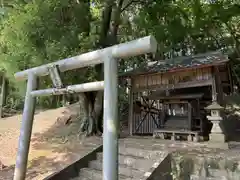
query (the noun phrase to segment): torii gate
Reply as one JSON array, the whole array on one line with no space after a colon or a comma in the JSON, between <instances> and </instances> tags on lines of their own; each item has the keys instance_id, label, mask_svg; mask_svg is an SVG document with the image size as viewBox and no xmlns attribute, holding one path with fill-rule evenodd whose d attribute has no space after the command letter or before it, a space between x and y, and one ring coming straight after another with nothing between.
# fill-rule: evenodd
<instances>
[{"instance_id":1,"label":"torii gate","mask_svg":"<svg viewBox=\"0 0 240 180\"><path fill-rule=\"evenodd\" d=\"M117 118L118 106L118 89L118 78L117 59L140 55L148 53L154 53L157 49L157 42L153 36L148 36L143 38L142 38L103 49L94 51L44 65L19 72L15 74L16 79L21 80L27 80L27 88L26 93L21 127L19 141L15 170L14 175L14 180L24 180L26 175L28 157L35 106L35 101L37 96L44 96L57 95L69 93L74 93L94 91L104 90L104 121L103 144L103 180L117 180L118 178L118 122ZM92 65L101 64L99 63L104 63L104 81L93 82L63 87L58 71L62 72ZM55 88L41 90L37 90L37 78L41 76L45 76L50 75Z\"/></svg>"}]
</instances>

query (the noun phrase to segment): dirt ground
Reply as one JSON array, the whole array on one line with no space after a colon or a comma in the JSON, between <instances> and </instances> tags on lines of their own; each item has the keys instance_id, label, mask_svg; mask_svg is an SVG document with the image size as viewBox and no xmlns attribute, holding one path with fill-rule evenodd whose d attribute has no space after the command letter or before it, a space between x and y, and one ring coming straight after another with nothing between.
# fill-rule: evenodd
<instances>
[{"instance_id":1,"label":"dirt ground","mask_svg":"<svg viewBox=\"0 0 240 180\"><path fill-rule=\"evenodd\" d=\"M83 135L79 135L79 120L75 119L79 111L79 104L75 104L68 107L66 107L40 112L35 115L29 156L28 166L27 179L33 179L40 180L54 172L61 169L72 162L85 155L90 151L99 146L102 142L100 137L91 137L87 138ZM20 129L22 116L20 114L12 117L6 118L0 120L0 161L5 165L10 167L4 170L0 171L0 179L12 179L13 173L13 166L15 163ZM70 115L73 117L71 123L65 126L66 118Z\"/></svg>"}]
</instances>

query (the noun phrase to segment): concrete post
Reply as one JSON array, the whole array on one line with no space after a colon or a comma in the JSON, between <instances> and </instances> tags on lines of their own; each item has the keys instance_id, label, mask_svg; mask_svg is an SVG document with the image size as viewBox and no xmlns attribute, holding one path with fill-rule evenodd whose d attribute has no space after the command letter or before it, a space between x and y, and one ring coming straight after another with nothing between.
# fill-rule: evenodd
<instances>
[{"instance_id":1,"label":"concrete post","mask_svg":"<svg viewBox=\"0 0 240 180\"><path fill-rule=\"evenodd\" d=\"M34 115L35 107L35 100L36 98L31 96L31 92L37 88L37 77L33 74L29 74L28 77L27 87L25 99L24 108L20 133L17 157L14 175L14 180L24 180L25 178L27 166L29 148L32 130L33 119Z\"/></svg>"},{"instance_id":2,"label":"concrete post","mask_svg":"<svg viewBox=\"0 0 240 180\"><path fill-rule=\"evenodd\" d=\"M104 62L104 121L103 144L103 179L106 180L118 180L118 125L119 123L117 118L118 106L118 95L117 97L118 91L117 64L117 60L112 58L113 57L105 57Z\"/></svg>"},{"instance_id":3,"label":"concrete post","mask_svg":"<svg viewBox=\"0 0 240 180\"><path fill-rule=\"evenodd\" d=\"M153 36L148 36L130 42L124 43L103 49L94 51L58 61L16 73L15 76L18 80L28 79L27 91L25 99L25 104L23 116L23 122L20 135L19 146L15 171L14 180L23 180L25 177L29 147L32 128L32 123L34 111L35 99L36 96L43 96L70 93L102 90L104 84L104 124L103 157L103 178L109 180L118 180L118 125L119 123L117 119L118 106L117 101L117 59L121 58L122 59L139 55L156 52L157 48L157 42ZM54 88L37 91L33 91L36 87L36 77L45 76L49 75L49 67L57 66L59 71L62 72L98 64L104 63L104 82L99 82L91 83L69 86L65 88Z\"/></svg>"}]
</instances>

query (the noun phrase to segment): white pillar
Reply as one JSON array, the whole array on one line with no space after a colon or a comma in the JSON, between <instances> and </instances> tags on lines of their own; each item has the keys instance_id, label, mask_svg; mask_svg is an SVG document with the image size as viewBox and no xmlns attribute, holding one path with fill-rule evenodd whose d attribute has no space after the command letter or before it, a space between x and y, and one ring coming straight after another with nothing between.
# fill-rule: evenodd
<instances>
[{"instance_id":1,"label":"white pillar","mask_svg":"<svg viewBox=\"0 0 240 180\"><path fill-rule=\"evenodd\" d=\"M111 57L105 57L104 62L104 121L103 144L103 179L106 180L118 180L118 140L119 124L117 116L118 116L118 76L117 78L118 70L117 65L117 60Z\"/></svg>"},{"instance_id":2,"label":"white pillar","mask_svg":"<svg viewBox=\"0 0 240 180\"><path fill-rule=\"evenodd\" d=\"M36 98L31 96L31 92L37 88L37 77L33 74L29 74L28 76L27 89L25 99L24 108L20 133L18 149L17 156L16 164L14 174L14 180L25 180L27 166L29 149L31 136L32 130L33 120L35 108L35 102Z\"/></svg>"}]
</instances>

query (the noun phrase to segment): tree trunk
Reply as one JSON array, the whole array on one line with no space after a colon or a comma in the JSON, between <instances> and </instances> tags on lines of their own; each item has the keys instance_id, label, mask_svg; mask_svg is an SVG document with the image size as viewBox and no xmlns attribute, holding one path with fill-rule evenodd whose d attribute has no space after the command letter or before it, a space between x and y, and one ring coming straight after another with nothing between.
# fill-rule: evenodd
<instances>
[{"instance_id":1,"label":"tree trunk","mask_svg":"<svg viewBox=\"0 0 240 180\"><path fill-rule=\"evenodd\" d=\"M102 23L101 27L100 38L98 46L98 48L104 48L113 45L117 43L117 34L120 22L121 9L123 4L124 0L120 0L118 1L116 10L113 12L115 1L111 0L107 0L105 3L102 15ZM99 91L96 93L87 93L87 96L85 96L85 109L84 107L86 114L88 110L89 117L85 117L83 124L81 128L82 131L87 131L87 135L97 134L100 135L103 131L103 125L102 127L103 121L103 91ZM95 67L96 73L97 71L98 80L103 80L103 64L100 64ZM111 19L113 19L112 23L111 24Z\"/></svg>"},{"instance_id":2,"label":"tree trunk","mask_svg":"<svg viewBox=\"0 0 240 180\"><path fill-rule=\"evenodd\" d=\"M100 115L101 117L102 103L102 98L103 92L101 91L100 90L97 94L92 92L85 93L81 93L80 96L80 101L82 101L83 102L82 107L83 107L84 117L83 117L80 129L81 129L81 133L85 131L87 136L95 134L101 135L101 124L99 120Z\"/></svg>"},{"instance_id":3,"label":"tree trunk","mask_svg":"<svg viewBox=\"0 0 240 180\"><path fill-rule=\"evenodd\" d=\"M239 58L240 56L240 42L235 32L232 28L231 25L230 26L228 22L225 22L225 24L229 32L230 33L233 40L235 46L235 50L238 56Z\"/></svg>"},{"instance_id":4,"label":"tree trunk","mask_svg":"<svg viewBox=\"0 0 240 180\"><path fill-rule=\"evenodd\" d=\"M87 130L87 135L94 133L92 132L97 133L101 132L102 116L101 116L103 109L103 93L104 92L100 91L95 94L96 93L84 93L88 95L86 96L85 97L85 103L84 103L86 107L84 107L85 111L88 109L88 114L92 117L90 118L85 118L83 124L81 128L82 132ZM107 0L105 3L104 8L102 14L102 23L101 27L100 38L98 46L98 48L104 48L108 46L108 33L109 31L112 12L114 1L112 0ZM103 80L103 64L95 65L95 69L97 73L98 80ZM90 106L89 103L92 102ZM89 122L87 124L86 120L87 121ZM84 127L86 126L87 128Z\"/></svg>"},{"instance_id":5,"label":"tree trunk","mask_svg":"<svg viewBox=\"0 0 240 180\"><path fill-rule=\"evenodd\" d=\"M95 115L96 132L98 135L102 135L101 134L103 131L103 125L102 127L103 123L103 91L98 91L97 95L96 95L94 107Z\"/></svg>"},{"instance_id":6,"label":"tree trunk","mask_svg":"<svg viewBox=\"0 0 240 180\"><path fill-rule=\"evenodd\" d=\"M117 39L117 35L120 23L121 9L123 5L124 0L119 0L117 4L117 6L114 12L112 14L114 2L110 0L105 7L107 7L106 8L103 13L103 17L107 18L104 20L103 18L103 23L102 26L107 26L101 29L103 30L102 34L104 36L100 38L101 40L102 45L105 47L117 44L118 43ZM96 120L97 133L103 132L103 125L102 127L103 121L103 91L99 91L96 96L95 100L95 104ZM101 65L101 71L98 73L101 73L100 76L103 77L103 65ZM111 16L113 16L112 18L113 20L111 24ZM108 17L106 16L108 13ZM108 35L109 33L109 37Z\"/></svg>"},{"instance_id":7,"label":"tree trunk","mask_svg":"<svg viewBox=\"0 0 240 180\"><path fill-rule=\"evenodd\" d=\"M2 75L2 83L1 88L0 103L0 118L4 117L3 116L3 107L5 103L6 99L6 77L5 79L4 75Z\"/></svg>"},{"instance_id":8,"label":"tree trunk","mask_svg":"<svg viewBox=\"0 0 240 180\"><path fill-rule=\"evenodd\" d=\"M85 94L86 93L80 93L79 96L79 101L83 103L80 106L80 111L84 112L83 113L83 117L80 128L81 132L83 132L87 130L88 122L89 111L88 100Z\"/></svg>"},{"instance_id":9,"label":"tree trunk","mask_svg":"<svg viewBox=\"0 0 240 180\"><path fill-rule=\"evenodd\" d=\"M96 116L95 118L94 106L93 101L89 101L88 104L89 109L88 120L89 123L88 124L87 135L93 135L96 131L96 127L95 120Z\"/></svg>"}]
</instances>

